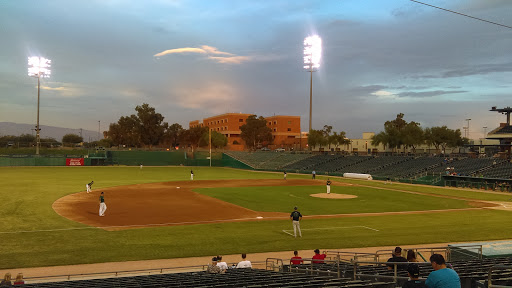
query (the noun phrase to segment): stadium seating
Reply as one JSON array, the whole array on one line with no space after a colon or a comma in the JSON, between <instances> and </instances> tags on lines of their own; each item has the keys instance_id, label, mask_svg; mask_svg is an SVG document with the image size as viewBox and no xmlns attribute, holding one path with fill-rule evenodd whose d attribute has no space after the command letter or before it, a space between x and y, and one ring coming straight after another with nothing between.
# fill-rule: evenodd
<instances>
[{"instance_id":1,"label":"stadium seating","mask_svg":"<svg viewBox=\"0 0 512 288\"><path fill-rule=\"evenodd\" d=\"M494 134L512 134L512 126L508 125L510 126L505 126L500 129L499 130L494 132Z\"/></svg>"},{"instance_id":2,"label":"stadium seating","mask_svg":"<svg viewBox=\"0 0 512 288\"><path fill-rule=\"evenodd\" d=\"M259 151L252 152L238 151L230 151L225 153L255 169L273 170L280 169L295 162L312 157L314 155L310 154L281 152Z\"/></svg>"},{"instance_id":3,"label":"stadium seating","mask_svg":"<svg viewBox=\"0 0 512 288\"><path fill-rule=\"evenodd\" d=\"M139 276L84 280L19 285L19 287L44 288L67 288L76 287L80 288L127 287L145 287L149 288L158 287L189 287L194 288L205 287L245 287L249 288L270 287L352 287L371 287L390 288L394 285L389 282L381 282L373 283L368 280L362 280L338 279L332 276L322 276L307 274L301 274L286 272L279 272L256 269L229 269L223 274L208 274L205 272L194 272L167 274L159 274L147 276Z\"/></svg>"},{"instance_id":4,"label":"stadium seating","mask_svg":"<svg viewBox=\"0 0 512 288\"><path fill-rule=\"evenodd\" d=\"M440 174L444 173L447 167L454 167L454 172L460 175L465 176L469 176L479 172L487 168L492 167L494 162L499 161L494 158L463 158L458 160L456 159L452 162L445 165L438 166L433 169L429 170L429 172ZM499 160L500 162L504 160Z\"/></svg>"},{"instance_id":5,"label":"stadium seating","mask_svg":"<svg viewBox=\"0 0 512 288\"><path fill-rule=\"evenodd\" d=\"M509 179L512 175L512 163L508 162L504 162L498 163L494 166L482 171L482 175L487 178Z\"/></svg>"},{"instance_id":6,"label":"stadium seating","mask_svg":"<svg viewBox=\"0 0 512 288\"><path fill-rule=\"evenodd\" d=\"M441 157L418 157L413 159L399 163L399 165L391 165L387 166L380 170L375 173L375 175L388 177L393 178L413 178L419 174L423 173L440 166L444 163Z\"/></svg>"}]
</instances>

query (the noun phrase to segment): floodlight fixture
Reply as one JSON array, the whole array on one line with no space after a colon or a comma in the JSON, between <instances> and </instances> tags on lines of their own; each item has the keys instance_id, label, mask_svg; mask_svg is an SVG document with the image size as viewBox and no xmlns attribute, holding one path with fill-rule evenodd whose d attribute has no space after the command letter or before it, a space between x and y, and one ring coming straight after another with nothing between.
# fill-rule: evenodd
<instances>
[{"instance_id":1,"label":"floodlight fixture","mask_svg":"<svg viewBox=\"0 0 512 288\"><path fill-rule=\"evenodd\" d=\"M316 69L320 67L321 54L322 50L322 39L318 35L315 35L304 38L304 68L309 70Z\"/></svg>"},{"instance_id":2,"label":"floodlight fixture","mask_svg":"<svg viewBox=\"0 0 512 288\"><path fill-rule=\"evenodd\" d=\"M29 64L28 72L28 76L34 77L38 77L49 78L51 74L51 70L49 69L51 66L51 60L41 57L28 57L28 66Z\"/></svg>"},{"instance_id":3,"label":"floodlight fixture","mask_svg":"<svg viewBox=\"0 0 512 288\"><path fill-rule=\"evenodd\" d=\"M308 134L312 129L312 73L320 67L321 54L322 46L322 42L321 38L317 35L313 35L305 38L304 41L304 69L307 69L308 72L310 72L310 100L309 123L309 129Z\"/></svg>"},{"instance_id":4,"label":"floodlight fixture","mask_svg":"<svg viewBox=\"0 0 512 288\"><path fill-rule=\"evenodd\" d=\"M41 57L34 56L36 57L28 57L28 76L33 77L37 77L38 81L38 89L37 113L36 136L36 155L39 155L40 143L40 133L39 118L40 96L40 79L41 77L45 78L49 78L51 74L51 70L49 69L51 66L51 60Z\"/></svg>"}]
</instances>

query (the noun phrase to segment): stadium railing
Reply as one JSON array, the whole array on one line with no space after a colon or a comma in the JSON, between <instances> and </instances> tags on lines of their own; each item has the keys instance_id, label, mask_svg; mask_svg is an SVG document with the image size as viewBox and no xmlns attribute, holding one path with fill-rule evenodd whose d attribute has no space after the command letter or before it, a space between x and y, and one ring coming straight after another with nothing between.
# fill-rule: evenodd
<instances>
[{"instance_id":1,"label":"stadium railing","mask_svg":"<svg viewBox=\"0 0 512 288\"><path fill-rule=\"evenodd\" d=\"M143 275L165 274L187 272L195 272L206 271L208 264L203 265L184 266L174 267L153 268L145 269L123 270L87 273L69 274L48 275L35 277L25 276L24 279L29 283L42 283L64 281L98 279L116 277L138 276ZM266 269L266 261L250 261L254 269ZM228 267L236 266L237 263L228 263Z\"/></svg>"}]
</instances>

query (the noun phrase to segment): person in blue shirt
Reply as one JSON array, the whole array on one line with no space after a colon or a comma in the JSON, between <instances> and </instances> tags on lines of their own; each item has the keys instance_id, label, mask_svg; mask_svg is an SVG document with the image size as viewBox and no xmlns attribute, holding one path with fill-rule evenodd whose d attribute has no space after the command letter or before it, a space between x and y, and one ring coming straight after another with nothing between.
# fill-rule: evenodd
<instances>
[{"instance_id":1,"label":"person in blue shirt","mask_svg":"<svg viewBox=\"0 0 512 288\"><path fill-rule=\"evenodd\" d=\"M452 269L447 268L444 257L439 254L434 254L430 257L430 261L434 271L430 273L425 283L428 288L461 288L461 284L460 279L457 273Z\"/></svg>"}]
</instances>

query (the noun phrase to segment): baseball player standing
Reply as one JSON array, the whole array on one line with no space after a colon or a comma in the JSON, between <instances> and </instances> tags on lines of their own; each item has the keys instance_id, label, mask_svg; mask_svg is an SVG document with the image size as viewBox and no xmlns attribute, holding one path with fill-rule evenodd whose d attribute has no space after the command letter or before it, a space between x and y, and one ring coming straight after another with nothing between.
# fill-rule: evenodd
<instances>
[{"instance_id":1,"label":"baseball player standing","mask_svg":"<svg viewBox=\"0 0 512 288\"><path fill-rule=\"evenodd\" d=\"M288 179L287 178L287 173L288 172L284 171L284 180Z\"/></svg>"},{"instance_id":2,"label":"baseball player standing","mask_svg":"<svg viewBox=\"0 0 512 288\"><path fill-rule=\"evenodd\" d=\"M191 170L190 173L191 173L190 178L190 180L193 180L194 176L193 170Z\"/></svg>"},{"instance_id":3,"label":"baseball player standing","mask_svg":"<svg viewBox=\"0 0 512 288\"><path fill-rule=\"evenodd\" d=\"M300 227L300 221L302 218L302 217L301 213L297 210L299 208L295 207L294 206L294 211L291 213L290 218L292 221L292 223L294 231L294 235L295 239L297 235L297 229L299 233L299 237L302 237Z\"/></svg>"},{"instance_id":4,"label":"baseball player standing","mask_svg":"<svg viewBox=\"0 0 512 288\"><path fill-rule=\"evenodd\" d=\"M91 183L86 184L86 189L87 193L88 193L92 192L92 188L91 188L94 183L94 181L89 182Z\"/></svg>"},{"instance_id":5,"label":"baseball player standing","mask_svg":"<svg viewBox=\"0 0 512 288\"><path fill-rule=\"evenodd\" d=\"M329 177L326 183L327 189L327 194L330 194L331 182L329 179Z\"/></svg>"},{"instance_id":6,"label":"baseball player standing","mask_svg":"<svg viewBox=\"0 0 512 288\"><path fill-rule=\"evenodd\" d=\"M107 209L107 207L104 201L104 192L101 192L100 199L99 197L100 202L99 209L99 216L105 216L104 214Z\"/></svg>"}]
</instances>

